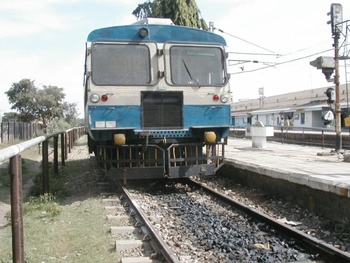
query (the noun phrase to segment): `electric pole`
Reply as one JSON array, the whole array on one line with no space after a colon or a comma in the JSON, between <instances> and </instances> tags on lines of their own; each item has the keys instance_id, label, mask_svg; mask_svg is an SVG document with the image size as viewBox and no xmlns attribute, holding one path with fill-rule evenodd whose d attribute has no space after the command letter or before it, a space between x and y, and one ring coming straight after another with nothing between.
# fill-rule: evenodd
<instances>
[{"instance_id":1,"label":"electric pole","mask_svg":"<svg viewBox=\"0 0 350 263\"><path fill-rule=\"evenodd\" d=\"M335 149L337 152L342 149L341 121L340 93L339 88L340 83L339 80L339 40L341 32L342 16L342 5L333 3L331 6L330 14L331 18L330 22L332 31L332 35L334 39L334 62L335 74L334 78L335 90L335 121L336 119L335 128L336 136Z\"/></svg>"}]
</instances>

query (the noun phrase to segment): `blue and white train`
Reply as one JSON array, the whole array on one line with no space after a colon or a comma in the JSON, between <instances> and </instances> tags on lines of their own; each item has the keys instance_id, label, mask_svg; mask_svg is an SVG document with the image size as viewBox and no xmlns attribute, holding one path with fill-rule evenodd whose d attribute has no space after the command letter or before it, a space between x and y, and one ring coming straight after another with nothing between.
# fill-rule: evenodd
<instances>
[{"instance_id":1,"label":"blue and white train","mask_svg":"<svg viewBox=\"0 0 350 263\"><path fill-rule=\"evenodd\" d=\"M223 164L225 139L228 134L231 120L229 76L227 72L227 55L225 51L226 41L220 36L211 32L192 28L173 25L169 19L145 19L134 24L97 29L91 32L87 37L84 80L85 92L85 116L89 139L88 143L90 153L94 152L102 168L115 179L175 178L199 175L213 175Z\"/></svg>"}]
</instances>

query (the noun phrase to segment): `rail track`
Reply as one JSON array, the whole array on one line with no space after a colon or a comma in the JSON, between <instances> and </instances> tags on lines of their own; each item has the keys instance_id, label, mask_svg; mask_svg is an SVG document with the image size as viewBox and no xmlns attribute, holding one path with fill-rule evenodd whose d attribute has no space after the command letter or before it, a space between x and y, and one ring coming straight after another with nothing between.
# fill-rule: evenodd
<instances>
[{"instance_id":1,"label":"rail track","mask_svg":"<svg viewBox=\"0 0 350 263\"><path fill-rule=\"evenodd\" d=\"M155 229L149 221L137 202L132 198L130 193L126 187L108 180L98 182L101 193L103 197L103 201L107 215L106 216L108 220L117 224L110 229L111 234L117 237L115 244L116 250L121 256L121 263L136 262L142 262L146 263L151 262L170 262L175 263L179 262L174 254L165 243L163 239L159 235Z\"/></svg>"},{"instance_id":2,"label":"rail track","mask_svg":"<svg viewBox=\"0 0 350 263\"><path fill-rule=\"evenodd\" d=\"M119 185L114 189L109 189L111 184L106 182L100 183L102 195L107 196L104 200L109 220L115 220L115 222L124 222L123 226L111 227L111 233L117 235L116 249L123 257L122 262L131 262L136 257L143 262L293 262L303 260L322 262L350 262L350 254L340 250L320 240L281 222L249 206L239 202L216 190L212 189L205 184L194 180L178 180L176 181L154 181L130 182L125 186ZM123 195L122 199L115 196Z\"/></svg>"}]
</instances>

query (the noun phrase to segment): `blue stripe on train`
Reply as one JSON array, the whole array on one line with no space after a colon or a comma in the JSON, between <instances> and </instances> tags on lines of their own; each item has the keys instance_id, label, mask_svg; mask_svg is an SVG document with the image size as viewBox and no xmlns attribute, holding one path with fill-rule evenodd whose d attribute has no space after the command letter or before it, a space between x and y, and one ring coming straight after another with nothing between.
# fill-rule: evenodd
<instances>
[{"instance_id":1,"label":"blue stripe on train","mask_svg":"<svg viewBox=\"0 0 350 263\"><path fill-rule=\"evenodd\" d=\"M87 40L88 42L99 41L136 40L134 41L150 40L154 41L158 43L164 43L168 41L177 41L196 42L215 43L219 43L226 46L226 41L222 36L206 31L194 28L177 26L173 25L152 25L132 25L109 27L105 28L97 29L91 32L88 36ZM141 27L147 27L150 33L144 38L141 37L138 32Z\"/></svg>"},{"instance_id":2,"label":"blue stripe on train","mask_svg":"<svg viewBox=\"0 0 350 263\"><path fill-rule=\"evenodd\" d=\"M208 126L212 127L229 126L231 118L230 105L183 105L183 113L184 129L188 129L192 127L203 127ZM141 106L97 106L89 107L90 124L90 128L95 128L95 121L116 121L117 128L132 128L137 130L141 130Z\"/></svg>"}]
</instances>

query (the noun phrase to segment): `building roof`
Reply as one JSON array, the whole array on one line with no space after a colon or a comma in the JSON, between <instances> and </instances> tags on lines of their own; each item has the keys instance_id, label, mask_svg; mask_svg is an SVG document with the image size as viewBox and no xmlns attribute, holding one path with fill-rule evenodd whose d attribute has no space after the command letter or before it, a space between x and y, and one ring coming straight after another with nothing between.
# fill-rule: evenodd
<instances>
[{"instance_id":1,"label":"building roof","mask_svg":"<svg viewBox=\"0 0 350 263\"><path fill-rule=\"evenodd\" d=\"M263 114L282 113L300 111L307 111L324 110L329 108L329 105L327 103L328 98L325 93L328 87L324 88L321 88L301 91L278 95L268 97L264 97L256 99L248 100L232 103L231 107L232 115L235 116L254 115ZM346 89L346 85L344 84L339 86L340 103L343 108L347 107L348 101L348 96L350 92Z\"/></svg>"}]
</instances>

